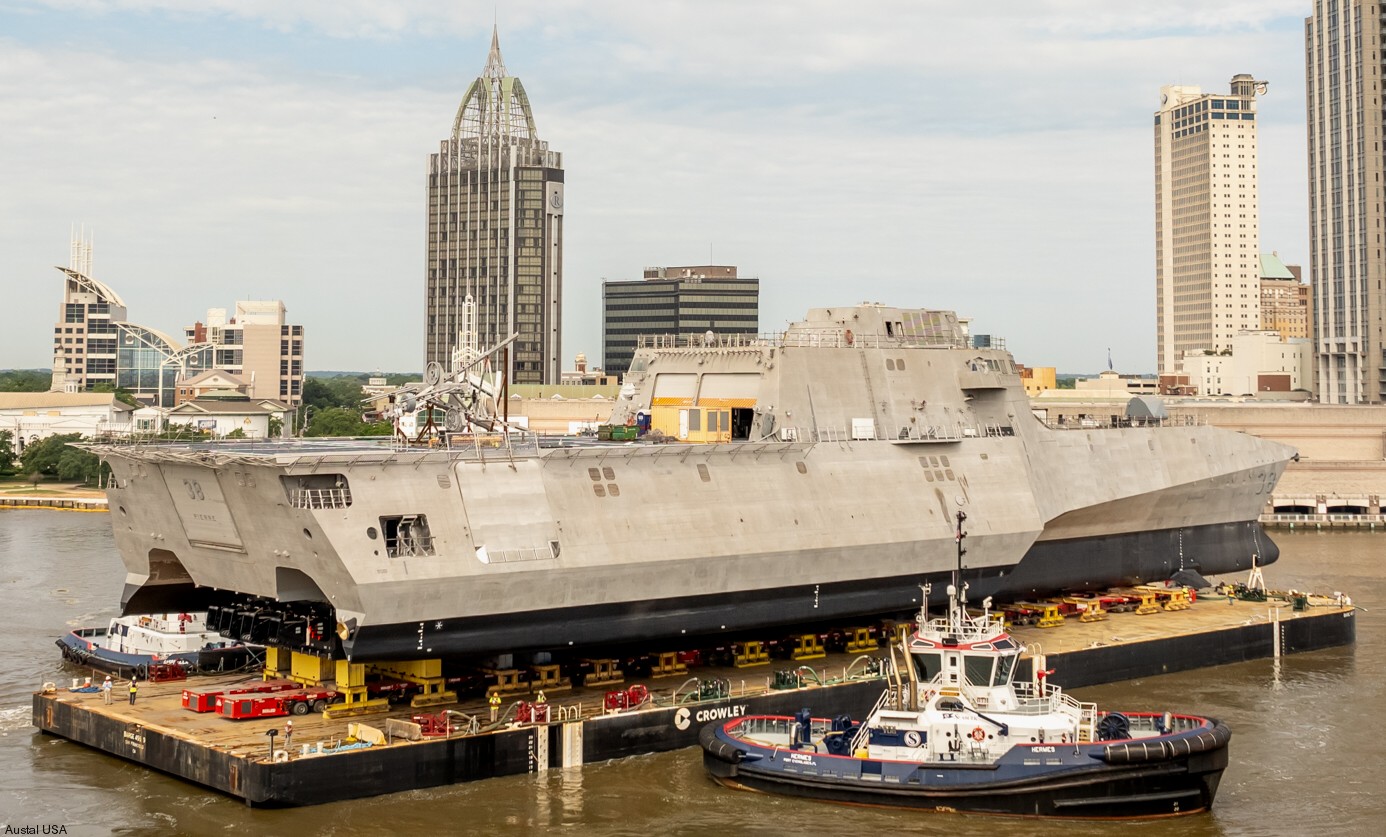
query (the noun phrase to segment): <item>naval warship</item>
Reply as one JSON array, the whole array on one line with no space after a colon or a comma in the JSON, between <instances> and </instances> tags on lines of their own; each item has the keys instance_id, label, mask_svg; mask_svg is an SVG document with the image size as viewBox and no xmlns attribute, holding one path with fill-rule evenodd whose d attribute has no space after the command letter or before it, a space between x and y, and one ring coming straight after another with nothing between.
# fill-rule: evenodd
<instances>
[{"instance_id":1,"label":"naval warship","mask_svg":"<svg viewBox=\"0 0 1386 837\"><path fill-rule=\"evenodd\" d=\"M451 369L431 363L422 385L398 394L392 413L411 422L392 439L100 445L94 448L114 470L109 498L116 541L128 573L122 602L126 613L207 607L224 634L342 660L416 659L639 642L663 643L920 608L921 583L944 580L953 568L956 511L974 520L962 573L975 596L1011 597L1164 580L1182 570L1224 574L1274 562L1279 552L1256 521L1294 449L1236 432L1198 425L1054 429L1034 416L1013 359L1000 343L980 348L954 312L864 305L815 310L777 335L643 336L612 411L609 434L636 440L559 444L506 423L504 391L473 355L453 353Z\"/></svg>"}]
</instances>

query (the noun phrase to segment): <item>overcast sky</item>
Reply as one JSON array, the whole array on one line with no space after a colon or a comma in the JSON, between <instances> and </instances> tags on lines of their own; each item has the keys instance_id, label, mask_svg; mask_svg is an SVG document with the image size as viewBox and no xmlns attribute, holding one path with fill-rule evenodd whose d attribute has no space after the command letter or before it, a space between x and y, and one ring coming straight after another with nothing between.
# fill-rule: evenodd
<instances>
[{"instance_id":1,"label":"overcast sky","mask_svg":"<svg viewBox=\"0 0 1386 837\"><path fill-rule=\"evenodd\" d=\"M955 309L981 332L1003 336L1019 362L1079 373L1106 368L1108 348L1121 372L1155 370L1152 116L1162 84L1182 83L1222 92L1239 71L1271 82L1259 107L1261 246L1293 264L1307 261L1303 24L1310 0L1166 0L1158 4L1102 0L794 2L311 0L0 0L0 367L47 367L72 225L95 233L94 275L125 296L131 320L172 333L239 298L279 298L308 332L308 369L415 370L422 368L427 157L448 134L462 94L485 63L493 21L498 23L505 64L530 94L539 134L565 158L564 368L579 350L600 363L600 282L638 278L646 265L731 264L761 279L761 330L778 331L809 308L873 301L902 306Z\"/></svg>"}]
</instances>

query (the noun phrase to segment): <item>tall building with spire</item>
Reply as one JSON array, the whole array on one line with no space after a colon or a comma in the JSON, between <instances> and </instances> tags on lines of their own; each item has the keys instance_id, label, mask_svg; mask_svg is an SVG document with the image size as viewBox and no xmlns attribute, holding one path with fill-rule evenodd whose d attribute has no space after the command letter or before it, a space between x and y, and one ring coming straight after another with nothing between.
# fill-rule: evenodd
<instances>
[{"instance_id":1,"label":"tall building with spire","mask_svg":"<svg viewBox=\"0 0 1386 837\"><path fill-rule=\"evenodd\" d=\"M1386 257L1382 240L1386 217L1381 194L1386 162L1381 139L1386 122L1377 88L1386 69L1386 54L1378 42L1383 12L1378 3L1359 0L1334 0L1314 3L1314 14L1306 19L1307 146L1309 169L1310 273L1315 359L1315 394L1320 402L1337 404L1386 403Z\"/></svg>"},{"instance_id":2,"label":"tall building with spire","mask_svg":"<svg viewBox=\"0 0 1386 837\"><path fill-rule=\"evenodd\" d=\"M507 74L494 28L490 51L483 73L468 87L454 120L451 134L429 158L425 361L448 365L463 326L465 303L472 298L477 345L485 349L518 334L508 350L507 377L513 383L557 384L560 378L562 262L564 195L562 156L539 139L528 98L519 79Z\"/></svg>"},{"instance_id":3,"label":"tall building with spire","mask_svg":"<svg viewBox=\"0 0 1386 837\"><path fill-rule=\"evenodd\" d=\"M1158 368L1160 375L1180 373L1184 355L1229 352L1237 332L1260 328L1260 263L1257 172L1256 96L1267 88L1247 73L1232 77L1229 94L1204 94L1197 86L1163 86L1160 109L1154 114L1156 237L1156 289Z\"/></svg>"}]
</instances>

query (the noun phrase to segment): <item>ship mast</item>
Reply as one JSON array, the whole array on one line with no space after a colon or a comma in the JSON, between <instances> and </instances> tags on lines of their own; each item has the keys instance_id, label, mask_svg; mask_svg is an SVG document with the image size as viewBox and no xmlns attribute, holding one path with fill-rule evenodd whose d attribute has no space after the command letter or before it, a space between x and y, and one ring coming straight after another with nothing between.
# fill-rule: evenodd
<instances>
[{"instance_id":1,"label":"ship mast","mask_svg":"<svg viewBox=\"0 0 1386 837\"><path fill-rule=\"evenodd\" d=\"M967 518L966 512L959 510L956 514L956 528L955 539L957 547L956 565L952 573L952 580L948 588L949 602L949 610L948 617L951 627L961 627L965 622L966 591L967 585L962 579L962 560L967 551L963 544L966 534L963 525Z\"/></svg>"}]
</instances>

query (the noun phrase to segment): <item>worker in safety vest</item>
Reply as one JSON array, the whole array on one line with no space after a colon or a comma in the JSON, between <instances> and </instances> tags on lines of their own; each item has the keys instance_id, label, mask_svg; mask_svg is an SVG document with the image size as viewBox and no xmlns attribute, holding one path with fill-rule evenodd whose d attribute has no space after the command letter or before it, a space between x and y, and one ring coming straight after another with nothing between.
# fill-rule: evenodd
<instances>
[{"instance_id":1,"label":"worker in safety vest","mask_svg":"<svg viewBox=\"0 0 1386 837\"><path fill-rule=\"evenodd\" d=\"M490 708L490 718L492 723L496 722L499 709L501 705L501 698L498 693L494 692L490 695L488 701Z\"/></svg>"},{"instance_id":2,"label":"worker in safety vest","mask_svg":"<svg viewBox=\"0 0 1386 837\"><path fill-rule=\"evenodd\" d=\"M128 690L129 692L129 701L130 705L135 705L137 694L137 685L136 681L133 677L130 681Z\"/></svg>"},{"instance_id":3,"label":"worker in safety vest","mask_svg":"<svg viewBox=\"0 0 1386 837\"><path fill-rule=\"evenodd\" d=\"M284 735L284 746L286 750L290 747L293 733L293 724L292 719L286 720Z\"/></svg>"}]
</instances>

